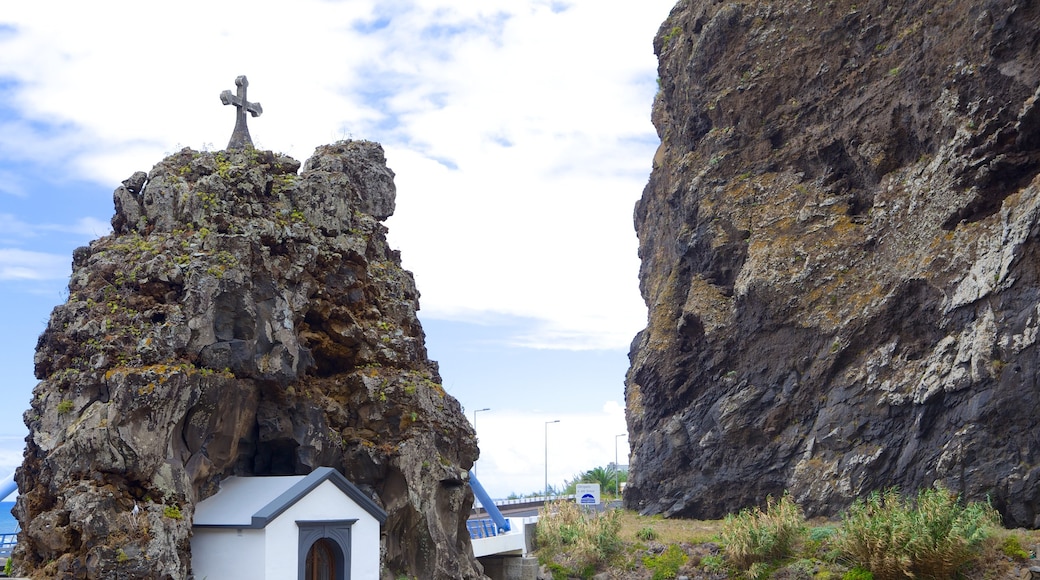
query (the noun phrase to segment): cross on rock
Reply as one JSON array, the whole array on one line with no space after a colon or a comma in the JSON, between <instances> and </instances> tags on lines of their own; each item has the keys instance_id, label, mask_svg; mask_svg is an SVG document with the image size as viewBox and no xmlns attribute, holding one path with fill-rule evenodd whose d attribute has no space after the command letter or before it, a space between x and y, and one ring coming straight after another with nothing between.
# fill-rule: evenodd
<instances>
[{"instance_id":1,"label":"cross on rock","mask_svg":"<svg viewBox=\"0 0 1040 580\"><path fill-rule=\"evenodd\" d=\"M254 148L247 126L246 114L247 110L254 118L262 114L262 106L258 103L251 103L246 98L248 83L246 76L242 75L236 78L237 94L232 94L231 90L224 90L219 97L224 105L233 105L237 108L236 117L236 123L230 140L227 149L239 149Z\"/></svg>"}]
</instances>

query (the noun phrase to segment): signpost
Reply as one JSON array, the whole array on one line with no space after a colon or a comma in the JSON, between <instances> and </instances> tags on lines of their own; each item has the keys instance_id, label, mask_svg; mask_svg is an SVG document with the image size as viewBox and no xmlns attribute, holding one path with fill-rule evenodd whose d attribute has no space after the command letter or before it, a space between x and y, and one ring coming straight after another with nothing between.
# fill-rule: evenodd
<instances>
[{"instance_id":1,"label":"signpost","mask_svg":"<svg viewBox=\"0 0 1040 580\"><path fill-rule=\"evenodd\" d=\"M585 506L597 506L601 503L600 488L600 484L595 483L589 484L576 484L575 494L578 505Z\"/></svg>"}]
</instances>

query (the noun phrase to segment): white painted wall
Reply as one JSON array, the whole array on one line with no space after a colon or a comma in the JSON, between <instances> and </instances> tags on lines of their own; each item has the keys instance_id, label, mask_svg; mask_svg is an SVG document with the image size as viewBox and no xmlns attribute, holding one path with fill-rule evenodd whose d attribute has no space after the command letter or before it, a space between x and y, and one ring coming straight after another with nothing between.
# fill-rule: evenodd
<instances>
[{"instance_id":1,"label":"white painted wall","mask_svg":"<svg viewBox=\"0 0 1040 580\"><path fill-rule=\"evenodd\" d=\"M344 494L331 482L326 480L284 512L266 527L265 543L266 579L295 579L298 573L298 555L299 533L296 521L358 519L352 528L351 580L365 580L378 578L380 572L379 549L380 527L379 522Z\"/></svg>"},{"instance_id":2,"label":"white painted wall","mask_svg":"<svg viewBox=\"0 0 1040 580\"><path fill-rule=\"evenodd\" d=\"M526 545L525 527L526 518L515 518L508 518L510 526L510 531L486 538L471 539L474 557L482 557L490 555L518 555L527 556Z\"/></svg>"},{"instance_id":3,"label":"white painted wall","mask_svg":"<svg viewBox=\"0 0 1040 580\"><path fill-rule=\"evenodd\" d=\"M192 569L196 580L229 580L238 578L262 579L266 578L264 568L265 556L264 530L201 528L195 528L191 539ZM273 575L267 578L278 578Z\"/></svg>"},{"instance_id":4,"label":"white painted wall","mask_svg":"<svg viewBox=\"0 0 1040 580\"><path fill-rule=\"evenodd\" d=\"M299 554L299 530L296 521L358 520L351 528L350 580L365 580L378 578L380 571L380 524L376 519L347 496L333 483L326 480L283 512L263 529L247 529L194 527L191 542L193 572L197 580L295 580L298 576ZM211 510L205 523L217 524L222 512ZM249 499L233 497L224 502L233 507ZM232 519L246 520L237 509Z\"/></svg>"}]
</instances>

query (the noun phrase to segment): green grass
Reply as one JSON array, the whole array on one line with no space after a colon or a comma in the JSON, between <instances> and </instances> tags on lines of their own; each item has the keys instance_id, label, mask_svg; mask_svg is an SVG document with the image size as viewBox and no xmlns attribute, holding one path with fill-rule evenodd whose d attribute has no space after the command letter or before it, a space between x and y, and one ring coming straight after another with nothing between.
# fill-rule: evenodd
<instances>
[{"instance_id":1,"label":"green grass","mask_svg":"<svg viewBox=\"0 0 1040 580\"><path fill-rule=\"evenodd\" d=\"M672 544L659 555L653 556L648 556L643 559L643 563L647 570L652 571L652 580L664 580L676 578L681 567L686 564L688 557L682 549L677 544Z\"/></svg>"}]
</instances>

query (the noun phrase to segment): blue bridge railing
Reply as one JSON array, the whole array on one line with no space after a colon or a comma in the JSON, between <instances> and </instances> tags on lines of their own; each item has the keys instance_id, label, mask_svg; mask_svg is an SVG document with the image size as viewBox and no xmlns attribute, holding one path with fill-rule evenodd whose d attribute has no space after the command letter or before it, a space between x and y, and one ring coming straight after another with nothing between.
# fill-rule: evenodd
<instances>
[{"instance_id":1,"label":"blue bridge railing","mask_svg":"<svg viewBox=\"0 0 1040 580\"><path fill-rule=\"evenodd\" d=\"M17 533L6 533L4 534L0 534L0 558L10 558L14 547L17 543Z\"/></svg>"},{"instance_id":2,"label":"blue bridge railing","mask_svg":"<svg viewBox=\"0 0 1040 580\"><path fill-rule=\"evenodd\" d=\"M476 539L492 537L498 535L498 527L492 519L472 519L467 521L467 528L470 534L471 539Z\"/></svg>"}]
</instances>

